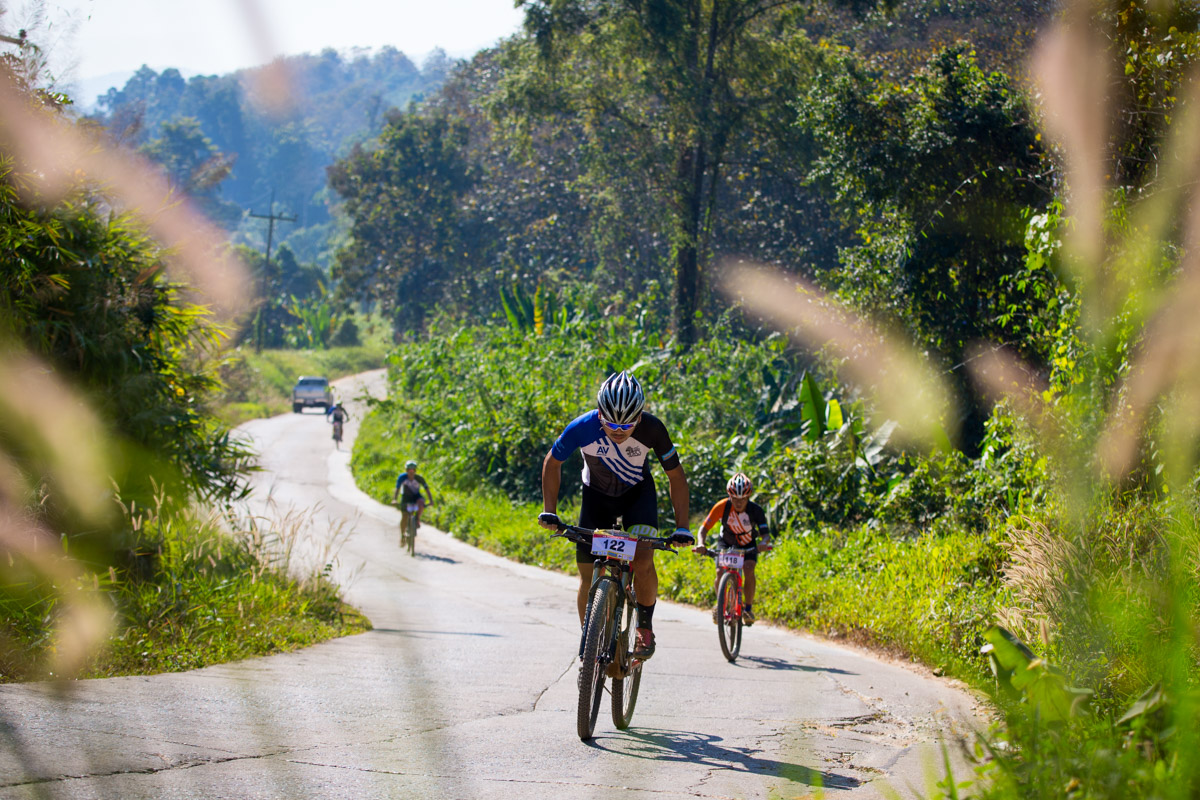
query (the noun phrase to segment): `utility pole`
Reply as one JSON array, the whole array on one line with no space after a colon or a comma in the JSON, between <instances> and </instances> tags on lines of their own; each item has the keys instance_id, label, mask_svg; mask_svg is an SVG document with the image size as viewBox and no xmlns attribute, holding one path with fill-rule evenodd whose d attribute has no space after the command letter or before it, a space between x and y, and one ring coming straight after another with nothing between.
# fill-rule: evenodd
<instances>
[{"instance_id":1,"label":"utility pole","mask_svg":"<svg viewBox=\"0 0 1200 800\"><path fill-rule=\"evenodd\" d=\"M256 340L255 349L256 353L261 353L265 331L265 321L263 313L264 306L267 301L267 277L270 267L270 261L273 239L273 231L275 222L294 222L298 220L296 216L274 215L275 190L271 194L270 208L267 215L258 214L251 212L249 217L268 219L268 232L265 261L261 279L261 288L262 300L259 306L256 321Z\"/></svg>"}]
</instances>

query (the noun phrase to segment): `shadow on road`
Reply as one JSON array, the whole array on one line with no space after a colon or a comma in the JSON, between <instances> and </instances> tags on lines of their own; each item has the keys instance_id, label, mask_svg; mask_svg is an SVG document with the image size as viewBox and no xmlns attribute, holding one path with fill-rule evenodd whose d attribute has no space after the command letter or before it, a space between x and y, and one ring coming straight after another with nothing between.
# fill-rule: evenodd
<instances>
[{"instance_id":1,"label":"shadow on road","mask_svg":"<svg viewBox=\"0 0 1200 800\"><path fill-rule=\"evenodd\" d=\"M784 671L824 672L838 674L853 675L857 673L837 668L806 665L778 658L761 656L750 656L742 655L733 666L745 669L764 669Z\"/></svg>"},{"instance_id":2,"label":"shadow on road","mask_svg":"<svg viewBox=\"0 0 1200 800\"><path fill-rule=\"evenodd\" d=\"M433 555L419 552L415 554L415 558L423 560L449 564L457 564L461 562L454 559L446 557Z\"/></svg>"},{"instance_id":3,"label":"shadow on road","mask_svg":"<svg viewBox=\"0 0 1200 800\"><path fill-rule=\"evenodd\" d=\"M861 786L864 782L853 777L826 772L801 765L757 756L758 751L748 748L721 746L723 739L718 736L691 732L656 729L641 729L595 738L590 744L595 748L638 758L659 761L676 761L702 764L713 768L767 775L775 775L788 781L831 789L849 790Z\"/></svg>"}]
</instances>

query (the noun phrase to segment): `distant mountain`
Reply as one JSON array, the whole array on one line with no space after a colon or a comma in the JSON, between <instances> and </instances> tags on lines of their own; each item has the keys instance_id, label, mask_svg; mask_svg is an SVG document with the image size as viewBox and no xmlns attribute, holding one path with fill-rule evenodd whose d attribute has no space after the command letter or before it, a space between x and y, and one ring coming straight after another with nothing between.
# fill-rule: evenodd
<instances>
[{"instance_id":1,"label":"distant mountain","mask_svg":"<svg viewBox=\"0 0 1200 800\"><path fill-rule=\"evenodd\" d=\"M198 75L187 79L175 68L157 72L144 66L118 87L99 96L91 116L109 130L112 138L142 150L163 165L174 184L193 195L215 220L232 232L235 240L261 248L266 237L266 222L248 216L249 212L267 213L273 194L276 213L298 217L296 222L277 224L275 243L287 242L300 261L327 264L332 240L337 235L324 170L356 143L374 138L382 129L389 108L401 107L439 89L454 63L441 51L434 51L419 68L407 56L390 47L371 54L342 54L334 50L279 59L294 93L291 107L267 109L255 98L264 67L217 76Z\"/></svg>"},{"instance_id":2,"label":"distant mountain","mask_svg":"<svg viewBox=\"0 0 1200 800\"><path fill-rule=\"evenodd\" d=\"M122 70L93 77L78 79L72 79L59 87L72 98L77 109L84 113L89 114L96 110L99 97L105 94L114 87L122 86L136 73L132 70Z\"/></svg>"}]
</instances>

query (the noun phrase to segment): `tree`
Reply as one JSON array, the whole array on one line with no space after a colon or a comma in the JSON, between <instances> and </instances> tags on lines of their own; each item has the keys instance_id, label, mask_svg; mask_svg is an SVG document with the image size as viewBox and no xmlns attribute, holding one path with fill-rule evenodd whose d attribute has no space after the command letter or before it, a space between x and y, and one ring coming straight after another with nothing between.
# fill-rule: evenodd
<instances>
[{"instance_id":1,"label":"tree","mask_svg":"<svg viewBox=\"0 0 1200 800\"><path fill-rule=\"evenodd\" d=\"M221 152L202 131L198 121L191 117L181 117L161 125L159 137L144 145L141 151L164 168L171 186L194 199L208 215L227 225L241 218L241 211L235 204L220 200L217 187L230 175L235 158Z\"/></svg>"},{"instance_id":2,"label":"tree","mask_svg":"<svg viewBox=\"0 0 1200 800\"><path fill-rule=\"evenodd\" d=\"M440 301L442 288L459 265L472 262L465 233L471 224L471 212L462 205L476 178L465 158L468 130L463 123L444 114L423 115L412 108L391 114L375 151L356 146L350 155L329 169L329 183L345 201L345 210L351 221L351 241L337 252L334 277L342 281L342 293L359 300L379 300L385 313L395 316L399 327L419 326L426 312Z\"/></svg>"},{"instance_id":3,"label":"tree","mask_svg":"<svg viewBox=\"0 0 1200 800\"><path fill-rule=\"evenodd\" d=\"M528 38L522 47L514 48L505 104L517 113L574 113L583 119L589 145L588 166L595 183L603 184L613 175L639 167L644 188L660 201L661 225L670 245L673 329L685 345L695 340L695 319L700 306L706 245L712 229L711 209L721 183L728 149L755 107L780 101L780 79L787 75L785 32L801 35L797 28L787 26L788 12L807 4L770 0L524 0Z\"/></svg>"},{"instance_id":4,"label":"tree","mask_svg":"<svg viewBox=\"0 0 1200 800\"><path fill-rule=\"evenodd\" d=\"M1003 73L983 73L966 44L936 52L921 71L901 83L882 78L851 55L834 55L801 104L798 124L813 132L821 150L810 175L856 224L860 244L841 251L842 268L824 276L853 306L908 332L922 349L949 371L961 363L969 344L979 340L1010 342L1008 315L1037 303L1033 288L1007 279L1025 269L1025 224L1029 208L1042 208L1053 199L1048 166L1024 96ZM983 434L984 404L963 381L966 444L970 446ZM1036 343L1016 341L1018 351Z\"/></svg>"},{"instance_id":5,"label":"tree","mask_svg":"<svg viewBox=\"0 0 1200 800\"><path fill-rule=\"evenodd\" d=\"M0 274L0 350L9 335L85 390L109 428L143 455L120 481L123 494L149 500L151 479L163 484L176 472L201 496L226 499L242 494L249 455L205 409L205 400L217 388L216 363L222 336L205 309L184 299L185 289L164 277L167 255L130 216L95 212L110 205L110 200L82 187L60 203L20 203L18 186L28 191L31 181L15 172L10 157L0 157Z\"/></svg>"}]
</instances>

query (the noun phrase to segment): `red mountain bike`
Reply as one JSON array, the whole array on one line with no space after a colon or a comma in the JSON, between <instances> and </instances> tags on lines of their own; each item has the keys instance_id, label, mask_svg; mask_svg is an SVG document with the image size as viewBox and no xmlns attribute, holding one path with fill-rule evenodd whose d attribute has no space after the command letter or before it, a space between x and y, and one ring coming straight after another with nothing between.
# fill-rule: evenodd
<instances>
[{"instance_id":1,"label":"red mountain bike","mask_svg":"<svg viewBox=\"0 0 1200 800\"><path fill-rule=\"evenodd\" d=\"M716 611L720 646L723 654L730 663L734 662L740 651L743 625L742 620L743 607L742 596L742 571L745 555L751 548L732 547L716 550L708 550L704 554L716 560L717 566ZM766 553L772 548L768 545L758 548L759 553Z\"/></svg>"},{"instance_id":2,"label":"red mountain bike","mask_svg":"<svg viewBox=\"0 0 1200 800\"><path fill-rule=\"evenodd\" d=\"M559 533L553 535L578 543L590 544L595 559L579 652L581 664L578 680L577 732L582 741L592 738L606 678L611 677L612 716L615 726L622 731L628 728L636 702L643 662L632 657L636 633L635 618L636 598L630 565L639 545L674 552L670 545L670 537L659 537L656 530L648 526L633 526L630 531L581 528L563 523L556 515L548 512L539 515L539 520L556 525Z\"/></svg>"}]
</instances>

